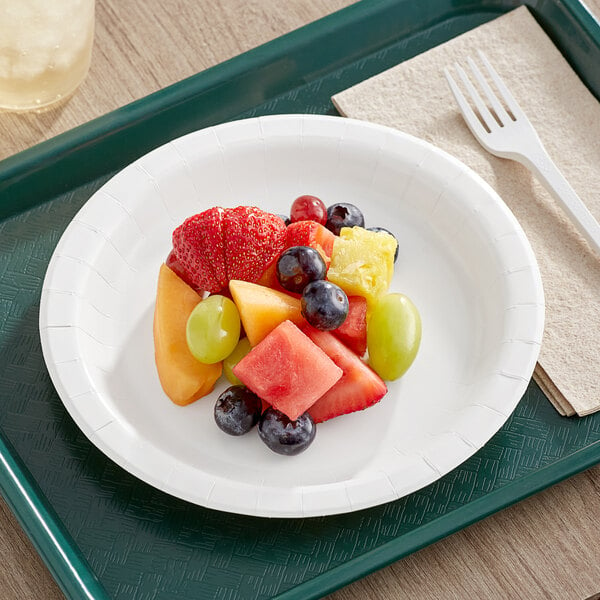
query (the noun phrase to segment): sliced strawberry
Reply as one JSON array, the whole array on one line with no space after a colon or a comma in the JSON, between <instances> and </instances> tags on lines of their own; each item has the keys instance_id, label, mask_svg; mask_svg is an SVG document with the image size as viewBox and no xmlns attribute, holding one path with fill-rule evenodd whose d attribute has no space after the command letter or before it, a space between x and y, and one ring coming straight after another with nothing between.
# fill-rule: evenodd
<instances>
[{"instance_id":1,"label":"sliced strawberry","mask_svg":"<svg viewBox=\"0 0 600 600\"><path fill-rule=\"evenodd\" d=\"M314 221L299 221L292 223L287 227L286 243L286 248L294 246L309 246L318 250L322 255L327 265L329 264L331 255L333 250L333 245L336 236L321 224Z\"/></svg>"},{"instance_id":2,"label":"sliced strawberry","mask_svg":"<svg viewBox=\"0 0 600 600\"><path fill-rule=\"evenodd\" d=\"M276 272L276 270L278 255L270 264L265 270L261 276L256 282L258 284L267 287L280 290L281 291L285 291L279 283Z\"/></svg>"},{"instance_id":3,"label":"sliced strawberry","mask_svg":"<svg viewBox=\"0 0 600 600\"><path fill-rule=\"evenodd\" d=\"M367 347L367 333L366 318L367 306L366 299L361 296L348 296L349 306L348 314L342 325L332 331L333 334L360 357L365 354Z\"/></svg>"},{"instance_id":4,"label":"sliced strawberry","mask_svg":"<svg viewBox=\"0 0 600 600\"><path fill-rule=\"evenodd\" d=\"M183 267L177 258L174 251L172 249L165 261L166 266L170 268L173 272L189 286L193 289L200 295L204 294L204 289L198 288L188 275L187 271Z\"/></svg>"},{"instance_id":5,"label":"sliced strawberry","mask_svg":"<svg viewBox=\"0 0 600 600\"><path fill-rule=\"evenodd\" d=\"M224 260L222 229L223 209L219 207L214 207L188 218L173 232L173 249L178 262L185 271L188 279L193 283L194 287L200 288L212 293L216 292L227 285L227 281Z\"/></svg>"},{"instance_id":6,"label":"sliced strawberry","mask_svg":"<svg viewBox=\"0 0 600 600\"><path fill-rule=\"evenodd\" d=\"M264 272L279 255L284 247L286 232L285 224L280 217L255 207L240 206L233 209L226 210L223 220L223 229L224 251L227 276L228 280L236 279L252 282L257 282Z\"/></svg>"},{"instance_id":7,"label":"sliced strawberry","mask_svg":"<svg viewBox=\"0 0 600 600\"><path fill-rule=\"evenodd\" d=\"M254 207L241 206L236 208L228 208L214 207L187 219L173 232L173 246L174 254L185 275L185 279L195 287L214 293L226 287L230 278L256 282L273 263L283 249L286 235L286 228L282 218Z\"/></svg>"},{"instance_id":8,"label":"sliced strawberry","mask_svg":"<svg viewBox=\"0 0 600 600\"><path fill-rule=\"evenodd\" d=\"M210 292L213 292L219 289L219 282L215 279L206 256L180 249L176 256L179 264L186 274L185 278L182 277L191 287L203 289ZM179 239L179 235L176 236L174 231L173 242L174 246L181 246Z\"/></svg>"},{"instance_id":9,"label":"sliced strawberry","mask_svg":"<svg viewBox=\"0 0 600 600\"><path fill-rule=\"evenodd\" d=\"M223 219L228 209L224 209L220 207L213 207L203 212L203 227L200 228L199 234L204 246L210 254L210 264L216 280L221 283L223 287L227 286L228 282L226 271L223 235Z\"/></svg>"},{"instance_id":10,"label":"sliced strawberry","mask_svg":"<svg viewBox=\"0 0 600 600\"><path fill-rule=\"evenodd\" d=\"M306 324L302 329L306 335L330 357L336 365L342 369L343 375L333 386L310 407L308 411L316 423L322 422L335 417L367 408L378 402L387 393L387 387L383 380L354 353L349 349L330 332L318 330Z\"/></svg>"}]
</instances>

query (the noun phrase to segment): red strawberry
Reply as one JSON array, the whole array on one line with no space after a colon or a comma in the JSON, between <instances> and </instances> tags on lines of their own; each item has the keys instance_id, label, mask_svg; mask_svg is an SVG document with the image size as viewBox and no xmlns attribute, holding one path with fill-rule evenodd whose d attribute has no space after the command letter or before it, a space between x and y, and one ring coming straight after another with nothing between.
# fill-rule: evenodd
<instances>
[{"instance_id":1,"label":"red strawberry","mask_svg":"<svg viewBox=\"0 0 600 600\"><path fill-rule=\"evenodd\" d=\"M286 236L286 228L283 220L279 217L255 207L240 206L233 209L226 209L223 220L223 232L225 259L228 280L236 279L252 282L256 282L283 250Z\"/></svg>"},{"instance_id":2,"label":"red strawberry","mask_svg":"<svg viewBox=\"0 0 600 600\"><path fill-rule=\"evenodd\" d=\"M197 293L201 295L204 293L204 289L198 288L192 280L189 277L186 270L182 266L178 260L176 256L174 251L172 250L169 254L165 262L166 266L168 267L189 286L193 288Z\"/></svg>"},{"instance_id":3,"label":"red strawberry","mask_svg":"<svg viewBox=\"0 0 600 600\"><path fill-rule=\"evenodd\" d=\"M308 411L316 423L322 422L335 417L364 409L378 402L387 392L387 387L383 380L354 353L341 342L330 332L318 330L307 324L301 330L318 346L324 351L343 372L342 377L310 407Z\"/></svg>"},{"instance_id":4,"label":"red strawberry","mask_svg":"<svg viewBox=\"0 0 600 600\"><path fill-rule=\"evenodd\" d=\"M320 251L327 265L329 264L331 255L333 250L333 245L336 236L329 230L322 225L314 221L305 220L307 221L299 221L292 223L287 227L286 243L286 248L294 246L310 246Z\"/></svg>"},{"instance_id":5,"label":"red strawberry","mask_svg":"<svg viewBox=\"0 0 600 600\"><path fill-rule=\"evenodd\" d=\"M188 280L192 281L195 287L200 288L212 293L217 292L227 284L223 245L222 225L224 209L218 207L214 207L188 218L173 233L173 249L179 263L186 273Z\"/></svg>"},{"instance_id":6,"label":"red strawberry","mask_svg":"<svg viewBox=\"0 0 600 600\"><path fill-rule=\"evenodd\" d=\"M349 306L348 314L342 325L332 331L332 333L359 356L361 357L365 354L367 347L367 339L366 316L367 308L366 299L361 296L348 296Z\"/></svg>"},{"instance_id":7,"label":"red strawberry","mask_svg":"<svg viewBox=\"0 0 600 600\"><path fill-rule=\"evenodd\" d=\"M289 294L289 291L285 290L280 284L278 280L277 275L276 269L278 256L271 263L256 282L257 284L284 292Z\"/></svg>"},{"instance_id":8,"label":"red strawberry","mask_svg":"<svg viewBox=\"0 0 600 600\"><path fill-rule=\"evenodd\" d=\"M213 207L203 212L203 227L200 228L200 235L207 253L210 253L210 262L215 278L223 287L227 286L228 282L226 271L224 250L223 233L223 219L228 209L224 209L220 207Z\"/></svg>"},{"instance_id":9,"label":"red strawberry","mask_svg":"<svg viewBox=\"0 0 600 600\"><path fill-rule=\"evenodd\" d=\"M255 283L283 249L286 235L285 225L280 217L253 207L240 206L236 208L228 208L214 207L187 219L173 233L173 251L179 267L184 271L186 281L191 283L193 287L215 293L227 287L229 279L241 279Z\"/></svg>"}]
</instances>

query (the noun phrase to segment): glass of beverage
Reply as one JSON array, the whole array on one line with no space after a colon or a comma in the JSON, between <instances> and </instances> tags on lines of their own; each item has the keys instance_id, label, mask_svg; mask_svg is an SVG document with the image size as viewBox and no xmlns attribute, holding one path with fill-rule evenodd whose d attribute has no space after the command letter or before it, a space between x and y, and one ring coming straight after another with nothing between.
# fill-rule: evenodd
<instances>
[{"instance_id":1,"label":"glass of beverage","mask_svg":"<svg viewBox=\"0 0 600 600\"><path fill-rule=\"evenodd\" d=\"M94 32L94 0L0 0L0 109L17 110L28 110L46 107L69 96L85 78L90 64Z\"/></svg>"}]
</instances>

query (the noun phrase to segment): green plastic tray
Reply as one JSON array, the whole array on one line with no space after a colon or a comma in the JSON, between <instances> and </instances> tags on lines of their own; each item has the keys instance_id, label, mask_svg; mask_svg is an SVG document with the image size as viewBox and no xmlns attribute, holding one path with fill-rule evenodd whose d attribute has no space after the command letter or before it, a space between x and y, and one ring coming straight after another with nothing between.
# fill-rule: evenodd
<instances>
[{"instance_id":1,"label":"green plastic tray","mask_svg":"<svg viewBox=\"0 0 600 600\"><path fill-rule=\"evenodd\" d=\"M38 312L42 279L56 242L76 211L114 172L156 146L195 129L238 118L277 113L334 113L331 95L524 3L508 1L410 0L366 0L1 162L0 170L0 484L4 496L68 598L179 599L315 599L600 461L600 414L570 419L560 417L533 381L509 421L476 455L434 484L410 496L385 505L345 515L297 520L252 518L208 510L174 499L129 475L93 447L68 416L49 379L40 350ZM541 1L525 3L597 98L600 94L600 26L583 6L573 0Z\"/></svg>"}]
</instances>

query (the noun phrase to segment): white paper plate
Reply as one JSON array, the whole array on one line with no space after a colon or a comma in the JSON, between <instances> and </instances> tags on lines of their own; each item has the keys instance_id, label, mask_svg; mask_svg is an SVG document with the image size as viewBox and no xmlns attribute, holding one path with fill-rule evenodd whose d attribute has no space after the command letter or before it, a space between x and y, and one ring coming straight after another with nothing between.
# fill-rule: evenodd
<instances>
[{"instance_id":1,"label":"white paper plate","mask_svg":"<svg viewBox=\"0 0 600 600\"><path fill-rule=\"evenodd\" d=\"M202 506L249 515L288 517L316 516L352 511L397 499L439 479L482 447L507 419L522 396L531 377L540 348L544 314L543 291L536 261L522 229L497 194L465 165L427 143L386 127L336 117L288 115L243 120L192 133L162 146L124 169L93 195L68 226L50 262L41 295L40 328L44 356L55 387L72 418L95 445L124 469L161 490ZM158 269L170 250L172 230L187 217L211 206L255 205L277 213L287 213L294 198L302 194L319 195L327 205L341 201L354 203L364 211L367 226L384 226L396 234L401 249L391 290L408 294L420 310L423 326L422 346L414 365L401 380L389 384L389 393L377 406L318 425L317 439L307 451L295 457L283 457L268 450L254 432L236 439L219 431L212 418L213 405L225 382L211 395L187 407L174 406L161 391L153 356L152 322Z\"/></svg>"}]
</instances>

